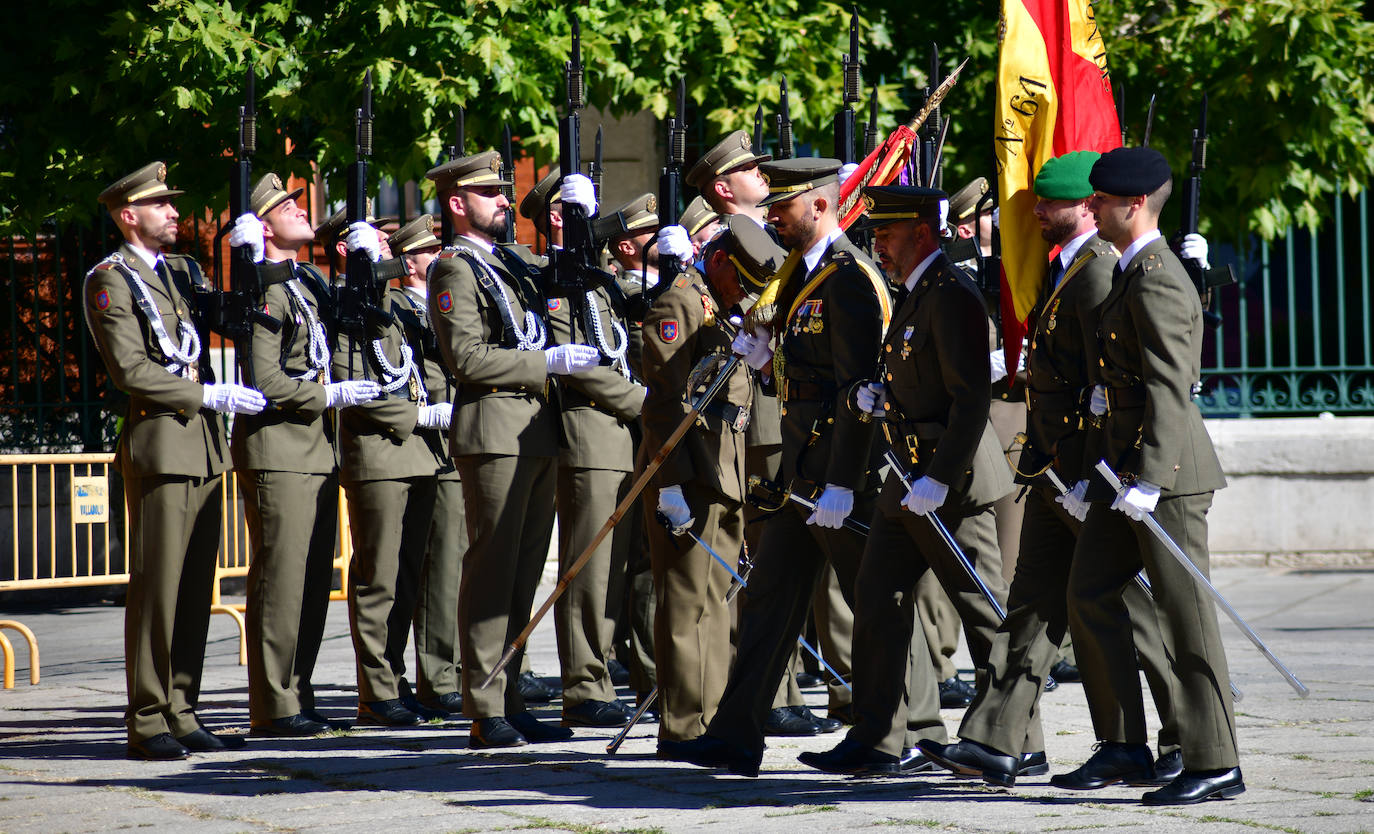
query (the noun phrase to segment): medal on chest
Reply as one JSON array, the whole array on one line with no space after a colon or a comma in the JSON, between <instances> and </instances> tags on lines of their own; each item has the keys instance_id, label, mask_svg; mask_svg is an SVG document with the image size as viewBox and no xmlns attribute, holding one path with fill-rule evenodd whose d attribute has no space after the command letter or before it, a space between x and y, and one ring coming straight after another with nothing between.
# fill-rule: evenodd
<instances>
[{"instance_id":1,"label":"medal on chest","mask_svg":"<svg viewBox=\"0 0 1374 834\"><path fill-rule=\"evenodd\" d=\"M1045 325L1047 332L1053 332L1057 326L1057 311L1062 299L1055 298L1051 305Z\"/></svg>"},{"instance_id":2,"label":"medal on chest","mask_svg":"<svg viewBox=\"0 0 1374 834\"><path fill-rule=\"evenodd\" d=\"M806 300L798 309L792 328L793 334L809 333L815 335L824 332L824 323L822 314L823 308L823 300Z\"/></svg>"},{"instance_id":3,"label":"medal on chest","mask_svg":"<svg viewBox=\"0 0 1374 834\"><path fill-rule=\"evenodd\" d=\"M902 360L908 359L912 351L910 340L914 332L914 325L907 325L903 332L903 343L900 355Z\"/></svg>"}]
</instances>

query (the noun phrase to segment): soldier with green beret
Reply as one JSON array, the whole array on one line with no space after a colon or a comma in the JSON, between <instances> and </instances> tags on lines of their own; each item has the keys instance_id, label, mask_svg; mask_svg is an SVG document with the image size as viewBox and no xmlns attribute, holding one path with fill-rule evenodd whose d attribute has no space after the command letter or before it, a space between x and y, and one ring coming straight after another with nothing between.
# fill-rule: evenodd
<instances>
[{"instance_id":1,"label":"soldier with green beret","mask_svg":"<svg viewBox=\"0 0 1374 834\"><path fill-rule=\"evenodd\" d=\"M209 332L196 306L196 294L203 289L202 272L193 259L161 250L176 244L178 214L172 199L184 193L166 185L166 165L154 161L106 188L99 197L126 241L87 273L82 292L86 322L113 384L130 398L115 458L124 480L130 534L125 636L127 754L132 758L179 759L195 752L243 747L242 737L215 735L196 716L221 522L221 475L228 467L227 439L220 414L256 414L268 403L259 391L235 384L215 383L208 353L201 348Z\"/></svg>"}]
</instances>

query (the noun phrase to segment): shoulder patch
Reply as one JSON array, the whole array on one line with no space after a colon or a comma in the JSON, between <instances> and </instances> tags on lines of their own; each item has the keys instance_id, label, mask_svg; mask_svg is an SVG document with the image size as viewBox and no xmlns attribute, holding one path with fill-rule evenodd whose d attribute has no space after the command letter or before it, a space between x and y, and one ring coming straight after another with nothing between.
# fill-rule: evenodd
<instances>
[{"instance_id":1,"label":"shoulder patch","mask_svg":"<svg viewBox=\"0 0 1374 834\"><path fill-rule=\"evenodd\" d=\"M674 282L673 286L680 288L687 287L690 283L689 279L685 276L679 276Z\"/></svg>"},{"instance_id":2,"label":"shoulder patch","mask_svg":"<svg viewBox=\"0 0 1374 834\"><path fill-rule=\"evenodd\" d=\"M675 320L665 320L660 322L659 327L659 333L661 340L667 343L675 342L679 334L679 323Z\"/></svg>"},{"instance_id":3,"label":"shoulder patch","mask_svg":"<svg viewBox=\"0 0 1374 834\"><path fill-rule=\"evenodd\" d=\"M453 307L451 291L445 290L438 294L436 300L439 310L444 313L450 313Z\"/></svg>"},{"instance_id":4,"label":"shoulder patch","mask_svg":"<svg viewBox=\"0 0 1374 834\"><path fill-rule=\"evenodd\" d=\"M556 312L560 310L562 306L562 298L551 298L546 301L547 308L549 312Z\"/></svg>"},{"instance_id":5,"label":"shoulder patch","mask_svg":"<svg viewBox=\"0 0 1374 834\"><path fill-rule=\"evenodd\" d=\"M109 291L102 288L96 295L95 300L95 304L98 310L103 311L107 310L110 305Z\"/></svg>"}]
</instances>

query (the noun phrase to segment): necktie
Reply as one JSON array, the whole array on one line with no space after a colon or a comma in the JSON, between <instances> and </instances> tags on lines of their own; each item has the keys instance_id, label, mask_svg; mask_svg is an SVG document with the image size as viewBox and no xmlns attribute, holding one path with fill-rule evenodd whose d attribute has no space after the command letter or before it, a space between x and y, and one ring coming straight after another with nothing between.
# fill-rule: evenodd
<instances>
[{"instance_id":1,"label":"necktie","mask_svg":"<svg viewBox=\"0 0 1374 834\"><path fill-rule=\"evenodd\" d=\"M1066 270L1063 264L1062 258L1056 256L1052 262L1050 272L1050 285L1051 289L1058 286L1059 282L1061 281Z\"/></svg>"}]
</instances>

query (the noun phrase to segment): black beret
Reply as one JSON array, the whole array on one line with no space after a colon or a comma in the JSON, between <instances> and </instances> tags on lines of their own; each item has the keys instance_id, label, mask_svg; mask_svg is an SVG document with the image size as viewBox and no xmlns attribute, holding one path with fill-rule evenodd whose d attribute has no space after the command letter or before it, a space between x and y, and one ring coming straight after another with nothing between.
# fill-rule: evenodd
<instances>
[{"instance_id":1,"label":"black beret","mask_svg":"<svg viewBox=\"0 0 1374 834\"><path fill-rule=\"evenodd\" d=\"M1126 197L1151 194L1171 179L1172 173L1166 160L1157 150L1142 147L1134 148L1121 147L1105 153L1094 163L1089 178L1091 186L1095 191L1111 195Z\"/></svg>"}]
</instances>

